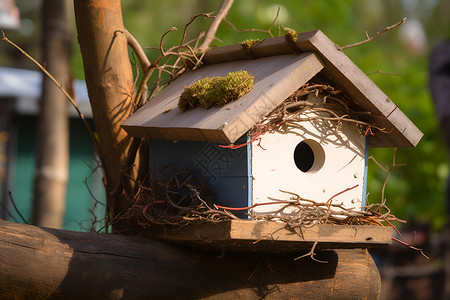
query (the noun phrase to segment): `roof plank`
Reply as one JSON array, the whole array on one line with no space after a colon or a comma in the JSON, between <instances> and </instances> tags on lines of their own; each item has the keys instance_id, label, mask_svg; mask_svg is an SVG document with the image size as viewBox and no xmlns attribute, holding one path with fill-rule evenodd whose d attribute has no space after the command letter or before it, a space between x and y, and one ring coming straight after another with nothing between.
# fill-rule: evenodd
<instances>
[{"instance_id":1,"label":"roof plank","mask_svg":"<svg viewBox=\"0 0 450 300\"><path fill-rule=\"evenodd\" d=\"M322 32L319 30L304 35L300 34L297 39L296 46L303 51L314 51L320 55L325 64L323 72L328 78L332 82L339 86L343 86L352 97L364 110L368 110L380 117L375 120L378 127L383 128L390 133L384 134L378 134L370 139L372 145L376 146L407 147L416 146L424 134L415 125L382 90L355 64Z\"/></svg>"},{"instance_id":2,"label":"roof plank","mask_svg":"<svg viewBox=\"0 0 450 300\"><path fill-rule=\"evenodd\" d=\"M123 123L122 127L131 134L153 138L160 138L176 140L206 140L218 143L233 143L259 121L296 90L309 80L323 68L323 64L315 53L303 53L301 54L291 54L240 61L233 61L206 66L194 71L186 72ZM223 76L239 70L246 70L255 77L253 90L239 99L222 107L215 107L208 109L199 107L182 113L178 108L178 100L186 86L202 78L217 76ZM157 128L158 135L154 135Z\"/></svg>"},{"instance_id":3,"label":"roof plank","mask_svg":"<svg viewBox=\"0 0 450 300\"><path fill-rule=\"evenodd\" d=\"M223 62L229 59L236 59L252 57L254 58L291 53L298 51L305 52L313 51L320 56L325 65L320 74L329 81L340 87L344 87L363 110L371 111L376 116L375 121L377 126L385 129L387 133L378 133L370 139L371 146L380 147L409 147L417 145L423 134L390 98L348 57L320 30L299 33L295 43L291 43L284 37L279 37L266 39L251 48L251 56L239 44L210 49L206 54L203 61L208 64Z\"/></svg>"},{"instance_id":4,"label":"roof plank","mask_svg":"<svg viewBox=\"0 0 450 300\"><path fill-rule=\"evenodd\" d=\"M370 140L370 145L377 147L409 147L417 145L423 134L390 98L361 70L320 30L299 33L295 42L283 37L278 37L266 39L246 50L239 44L214 48L208 51L203 58L204 66L193 72L187 72L127 120L122 126L132 135L154 138L207 140L222 143L231 143L247 130L263 116L261 114L270 112L269 106L279 104L287 98L287 92L293 92L292 87L300 87L295 80L295 76L282 80L266 74L265 71L272 71L274 67L269 65L271 60L275 61L290 54L315 52L324 65L320 75L338 88L345 88L362 110L366 110L372 112L376 126L385 129L385 133L378 132ZM247 68L253 66L261 80L255 80L255 87L253 91L225 107L206 110L199 108L181 114L177 107L178 99L185 86L207 76L224 76L229 72ZM277 76L288 76L288 66L284 66L276 72ZM274 88L264 89L268 82L274 78ZM197 127L199 131L191 135L189 128ZM266 76L264 81L259 74ZM297 82L303 84L303 79ZM266 58L262 64L262 58Z\"/></svg>"}]
</instances>

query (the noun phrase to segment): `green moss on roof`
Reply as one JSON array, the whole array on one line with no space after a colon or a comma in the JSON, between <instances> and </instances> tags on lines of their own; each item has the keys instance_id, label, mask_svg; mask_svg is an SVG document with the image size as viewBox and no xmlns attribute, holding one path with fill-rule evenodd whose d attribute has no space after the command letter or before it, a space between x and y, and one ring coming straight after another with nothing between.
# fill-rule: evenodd
<instances>
[{"instance_id":1,"label":"green moss on roof","mask_svg":"<svg viewBox=\"0 0 450 300\"><path fill-rule=\"evenodd\" d=\"M292 41L296 41L298 36L298 32L293 30L289 30L288 32L287 30L286 36L292 40Z\"/></svg>"},{"instance_id":2,"label":"green moss on roof","mask_svg":"<svg viewBox=\"0 0 450 300\"><path fill-rule=\"evenodd\" d=\"M257 44L261 42L261 40L259 39L247 39L249 40L245 40L240 43L242 46L248 49Z\"/></svg>"},{"instance_id":3,"label":"green moss on roof","mask_svg":"<svg viewBox=\"0 0 450 300\"><path fill-rule=\"evenodd\" d=\"M239 98L251 91L253 87L254 77L246 71L231 72L224 77L208 77L201 79L186 87L179 100L178 106L181 111L185 111L196 107L201 106L207 109L213 106L222 106Z\"/></svg>"}]
</instances>

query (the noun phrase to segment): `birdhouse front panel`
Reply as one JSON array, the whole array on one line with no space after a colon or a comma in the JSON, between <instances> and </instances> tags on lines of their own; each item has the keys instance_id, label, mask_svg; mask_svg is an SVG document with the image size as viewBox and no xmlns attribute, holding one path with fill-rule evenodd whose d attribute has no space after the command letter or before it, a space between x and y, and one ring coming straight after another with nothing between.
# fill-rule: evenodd
<instances>
[{"instance_id":1,"label":"birdhouse front panel","mask_svg":"<svg viewBox=\"0 0 450 300\"><path fill-rule=\"evenodd\" d=\"M367 160L365 153L365 138L355 124L345 123L339 123L325 120L330 116L310 111L301 115L296 119L304 121L291 122L287 127L282 127L276 132L264 134L258 143L252 143L252 157L251 164L253 180L252 192L253 204L290 200L294 193L302 198L324 203L328 201L337 204L342 204L347 208L359 209L364 201L365 167ZM278 204L276 205L261 205L254 208L254 213L264 213L276 211L286 204ZM291 211L284 211L281 213L291 213Z\"/></svg>"}]
</instances>

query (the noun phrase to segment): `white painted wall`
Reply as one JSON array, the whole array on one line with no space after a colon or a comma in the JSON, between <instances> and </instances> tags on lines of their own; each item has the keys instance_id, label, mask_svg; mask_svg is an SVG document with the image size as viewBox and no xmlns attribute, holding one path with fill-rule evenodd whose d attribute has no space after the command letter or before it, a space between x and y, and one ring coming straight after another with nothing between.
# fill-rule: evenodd
<instances>
[{"instance_id":1,"label":"white painted wall","mask_svg":"<svg viewBox=\"0 0 450 300\"><path fill-rule=\"evenodd\" d=\"M252 192L253 204L258 203L272 202L277 200L289 200L291 195L279 191L283 190L295 193L305 198L320 202L326 202L334 195L348 188L359 185L353 189L333 198L333 203L343 203L345 207L359 210L361 206L364 180L365 146L365 139L354 123L346 123L336 126L336 122L320 120L297 122L295 127L289 126L285 132L268 133L262 136L260 144L265 150L258 146L258 142L252 142L252 169L253 179ZM322 167L314 171L302 172L296 166L294 160L294 151L297 145L304 140L314 140L321 146L325 153ZM254 208L255 214L278 210L282 205L265 205ZM311 111L306 114L302 114L300 118L319 116Z\"/></svg>"}]
</instances>

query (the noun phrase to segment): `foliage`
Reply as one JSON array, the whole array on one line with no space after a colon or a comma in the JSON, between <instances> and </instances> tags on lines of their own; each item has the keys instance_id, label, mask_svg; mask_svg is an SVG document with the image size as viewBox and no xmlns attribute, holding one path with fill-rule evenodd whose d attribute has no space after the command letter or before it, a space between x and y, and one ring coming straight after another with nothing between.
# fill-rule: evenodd
<instances>
[{"instance_id":1,"label":"foliage","mask_svg":"<svg viewBox=\"0 0 450 300\"><path fill-rule=\"evenodd\" d=\"M185 111L197 107L199 105L207 109L213 106L222 106L235 100L236 100L250 91L253 87L254 76L253 76L246 71L241 70L236 72L231 72L223 77L206 77L197 81L186 87L179 100L178 106L181 111Z\"/></svg>"}]
</instances>

